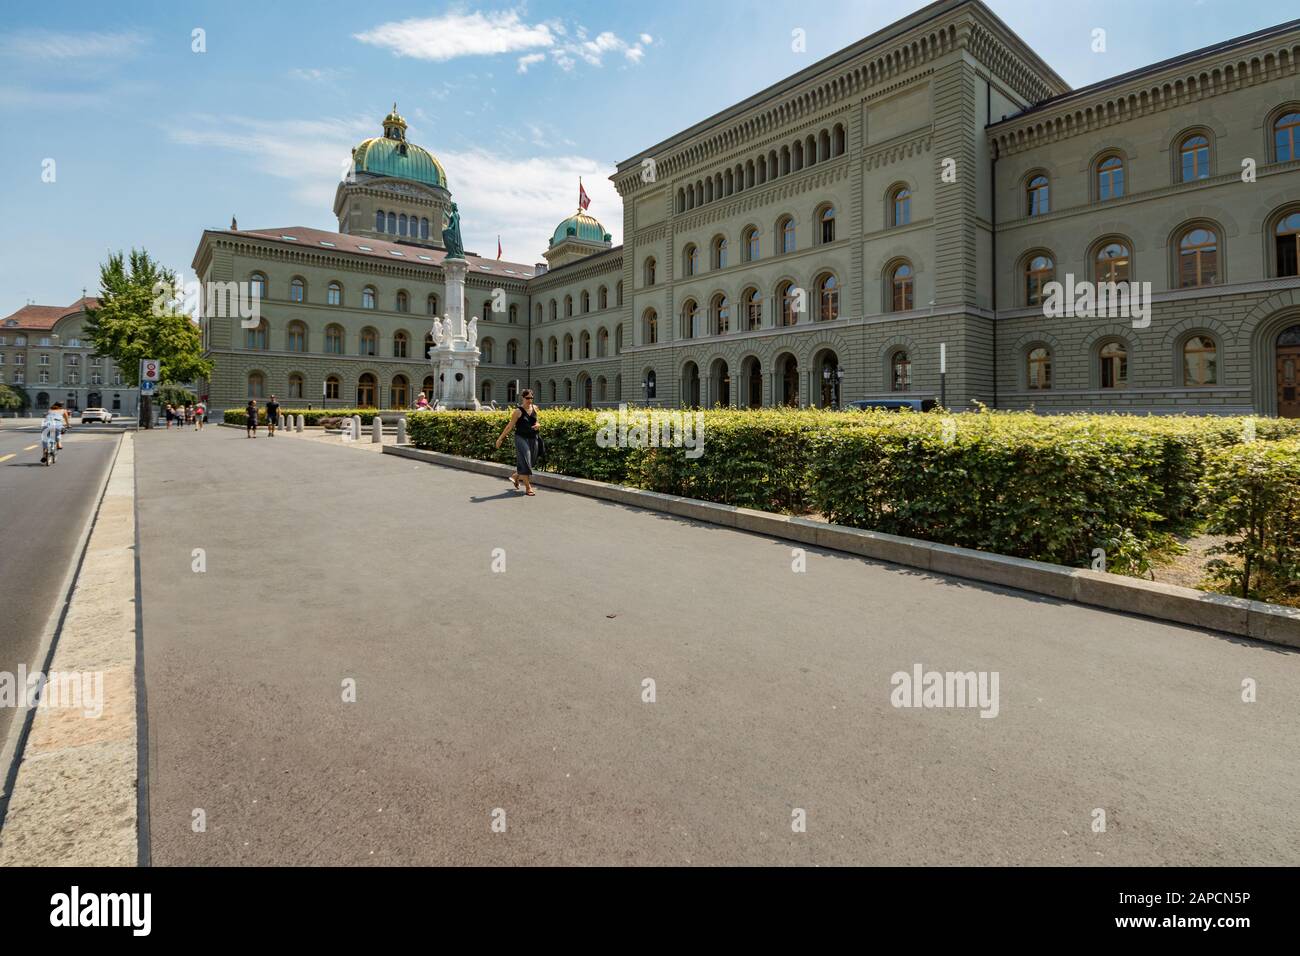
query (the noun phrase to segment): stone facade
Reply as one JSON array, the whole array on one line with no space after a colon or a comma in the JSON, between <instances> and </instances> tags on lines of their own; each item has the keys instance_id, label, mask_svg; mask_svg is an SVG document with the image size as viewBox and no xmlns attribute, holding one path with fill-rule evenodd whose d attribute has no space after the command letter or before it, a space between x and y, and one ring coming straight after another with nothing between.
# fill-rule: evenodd
<instances>
[{"instance_id":1,"label":"stone facade","mask_svg":"<svg viewBox=\"0 0 1300 956\"><path fill-rule=\"evenodd\" d=\"M867 398L939 398L941 345L946 353L949 407L1235 412L1300 414L1300 397L1282 387L1294 326L1300 325L1300 285L1288 222L1300 209L1300 131L1285 124L1300 111L1300 27L1290 23L1075 91L979 1L941 0L619 164L612 178L623 200L624 246L549 256L553 269L475 260L466 308L481 317L480 399L513 402L515 382L531 384L542 404L831 404ZM331 248L297 228L291 240L268 232L206 232L195 262L201 279L243 282L256 271L268 278L269 343L249 349L227 320L210 320L204 335L218 368L210 390L214 407L243 405L254 374L284 399L292 374L303 379L303 400L318 399L327 376L337 377L341 405L352 405L362 375L373 376L379 404L389 404L394 375L407 384L407 405L429 369L419 349L391 359L394 336L421 342L431 320L422 308L428 294L441 294L440 253L418 262L413 242L402 259L377 238L363 255L338 237ZM1099 281L1112 275L1151 286L1149 317L1047 317L1041 283ZM486 316L478 306L495 288L516 312ZM306 326L305 348L296 354L281 343L292 320ZM325 354L323 337L329 323L343 328L343 354ZM378 354L358 355L364 328L377 332ZM328 305L323 291L332 280L345 288L342 304ZM303 303L287 300L295 276L311 291ZM364 286L376 289L377 309L357 308ZM400 291L408 292L409 315L395 308Z\"/></svg>"},{"instance_id":2,"label":"stone facade","mask_svg":"<svg viewBox=\"0 0 1300 956\"><path fill-rule=\"evenodd\" d=\"M0 383L23 387L32 403L28 414L41 414L54 402L60 402L75 411L91 407L104 407L115 415L133 419L138 415L139 389L125 386L123 376L110 358L94 355L85 331L87 305L95 307L95 300L84 298L66 307L29 305L0 321Z\"/></svg>"}]
</instances>

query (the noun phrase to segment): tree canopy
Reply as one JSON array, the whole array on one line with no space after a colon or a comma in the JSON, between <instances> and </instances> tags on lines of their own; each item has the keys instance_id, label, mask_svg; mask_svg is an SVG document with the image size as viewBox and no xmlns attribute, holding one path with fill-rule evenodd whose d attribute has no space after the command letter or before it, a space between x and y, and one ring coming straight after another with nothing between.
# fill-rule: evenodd
<instances>
[{"instance_id":1,"label":"tree canopy","mask_svg":"<svg viewBox=\"0 0 1300 956\"><path fill-rule=\"evenodd\" d=\"M112 358L130 387L138 386L141 360L158 359L163 383L185 383L208 377L212 370L212 363L202 358L202 344L199 326L177 306L176 275L152 260L147 251L132 249L128 256L120 252L112 253L101 267L100 307L87 309L86 333L97 354Z\"/></svg>"}]
</instances>

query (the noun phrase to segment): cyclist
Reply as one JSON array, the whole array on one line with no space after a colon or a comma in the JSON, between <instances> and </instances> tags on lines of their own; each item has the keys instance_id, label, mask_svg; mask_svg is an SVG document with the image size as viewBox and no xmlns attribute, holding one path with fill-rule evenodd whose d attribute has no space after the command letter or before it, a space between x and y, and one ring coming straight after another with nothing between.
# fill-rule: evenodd
<instances>
[{"instance_id":1,"label":"cyclist","mask_svg":"<svg viewBox=\"0 0 1300 956\"><path fill-rule=\"evenodd\" d=\"M47 464L53 461L55 453L61 446L60 439L66 425L66 421L62 404L56 401L49 409L42 423L41 440L42 456L41 460L42 464Z\"/></svg>"}]
</instances>

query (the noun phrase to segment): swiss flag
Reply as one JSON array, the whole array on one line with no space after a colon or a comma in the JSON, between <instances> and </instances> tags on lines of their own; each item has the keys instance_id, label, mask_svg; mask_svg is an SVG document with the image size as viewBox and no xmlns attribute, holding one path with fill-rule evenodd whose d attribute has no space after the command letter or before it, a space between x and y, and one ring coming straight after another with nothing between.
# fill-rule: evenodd
<instances>
[{"instance_id":1,"label":"swiss flag","mask_svg":"<svg viewBox=\"0 0 1300 956\"><path fill-rule=\"evenodd\" d=\"M502 248L500 238L498 235L498 241L497 260L500 260L502 257Z\"/></svg>"},{"instance_id":2,"label":"swiss flag","mask_svg":"<svg viewBox=\"0 0 1300 956\"><path fill-rule=\"evenodd\" d=\"M580 177L579 205L581 209L585 211L589 206L591 201L583 186Z\"/></svg>"}]
</instances>

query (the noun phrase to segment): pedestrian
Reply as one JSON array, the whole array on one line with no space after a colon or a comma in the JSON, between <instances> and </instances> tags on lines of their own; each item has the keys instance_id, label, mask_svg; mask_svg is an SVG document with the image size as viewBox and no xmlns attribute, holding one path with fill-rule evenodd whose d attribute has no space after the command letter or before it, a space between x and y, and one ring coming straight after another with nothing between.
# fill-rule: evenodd
<instances>
[{"instance_id":1,"label":"pedestrian","mask_svg":"<svg viewBox=\"0 0 1300 956\"><path fill-rule=\"evenodd\" d=\"M266 405L266 412L268 424L268 433L269 437L274 437L278 421L280 405L273 393Z\"/></svg>"},{"instance_id":2,"label":"pedestrian","mask_svg":"<svg viewBox=\"0 0 1300 956\"><path fill-rule=\"evenodd\" d=\"M206 412L206 408L201 400L195 405L194 414L194 430L197 431L202 429Z\"/></svg>"},{"instance_id":3,"label":"pedestrian","mask_svg":"<svg viewBox=\"0 0 1300 956\"><path fill-rule=\"evenodd\" d=\"M258 406L255 399L250 399L245 409L246 415L246 437L257 438Z\"/></svg>"},{"instance_id":4,"label":"pedestrian","mask_svg":"<svg viewBox=\"0 0 1300 956\"><path fill-rule=\"evenodd\" d=\"M521 480L529 497L535 495L531 482L531 476L538 457L538 447L540 432L537 410L533 402L533 394L531 389L524 389L521 395L521 404L512 410L510 419L496 441L496 448L500 447L505 438L513 429L516 454L516 471L509 477L517 491Z\"/></svg>"},{"instance_id":5,"label":"pedestrian","mask_svg":"<svg viewBox=\"0 0 1300 956\"><path fill-rule=\"evenodd\" d=\"M174 418L174 407L169 403L165 405L166 430L170 430L172 426Z\"/></svg>"},{"instance_id":6,"label":"pedestrian","mask_svg":"<svg viewBox=\"0 0 1300 956\"><path fill-rule=\"evenodd\" d=\"M415 405L416 410L429 410L429 401L425 392L421 391L418 395Z\"/></svg>"}]
</instances>

